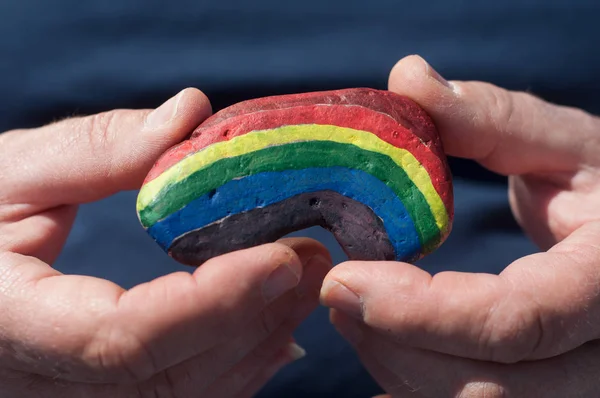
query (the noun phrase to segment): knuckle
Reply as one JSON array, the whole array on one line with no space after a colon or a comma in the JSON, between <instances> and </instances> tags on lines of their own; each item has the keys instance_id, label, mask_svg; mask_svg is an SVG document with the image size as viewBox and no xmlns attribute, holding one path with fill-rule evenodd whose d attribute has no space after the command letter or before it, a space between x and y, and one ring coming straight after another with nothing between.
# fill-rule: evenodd
<instances>
[{"instance_id":1,"label":"knuckle","mask_svg":"<svg viewBox=\"0 0 600 398\"><path fill-rule=\"evenodd\" d=\"M89 154L91 159L101 159L108 179L118 171L119 164L119 160L114 158L121 152L119 147L119 140L117 134L117 126L126 116L124 110L113 110L81 118L77 130L72 139L77 141L77 145L85 147L85 153ZM72 146L69 141L65 146Z\"/></svg>"},{"instance_id":2,"label":"knuckle","mask_svg":"<svg viewBox=\"0 0 600 398\"><path fill-rule=\"evenodd\" d=\"M85 356L92 359L92 361L109 380L116 382L138 382L146 380L153 376L157 371L156 362L151 349L137 336L122 326L111 325L103 330L98 332L93 340L89 343L85 349Z\"/></svg>"},{"instance_id":3,"label":"knuckle","mask_svg":"<svg viewBox=\"0 0 600 398\"><path fill-rule=\"evenodd\" d=\"M515 108L514 95L519 95L501 88L495 87L487 91L488 95L488 99L491 123L497 130L502 131L506 130L513 122L516 115Z\"/></svg>"},{"instance_id":4,"label":"knuckle","mask_svg":"<svg viewBox=\"0 0 600 398\"><path fill-rule=\"evenodd\" d=\"M82 118L80 122L79 131L81 138L86 140L90 146L90 150L98 152L100 151L103 153L115 143L114 129L113 127L116 123L122 111L118 110L114 110L112 111L104 112Z\"/></svg>"},{"instance_id":5,"label":"knuckle","mask_svg":"<svg viewBox=\"0 0 600 398\"><path fill-rule=\"evenodd\" d=\"M521 298L514 300L506 300L491 312L483 323L479 338L479 346L484 351L483 356L489 358L495 362L510 364L518 362L530 357L537 351L543 336L543 331L541 317L538 307L532 300Z\"/></svg>"},{"instance_id":6,"label":"knuckle","mask_svg":"<svg viewBox=\"0 0 600 398\"><path fill-rule=\"evenodd\" d=\"M483 155L477 160L484 164L493 159L499 148L502 140L496 137L509 137L511 132L518 128L517 119L518 113L515 104L515 97L519 93L514 93L488 83L481 83L480 88L481 103L483 104L483 111L478 116L478 122L484 126L489 131L494 131L501 134L490 134L489 148L486 148Z\"/></svg>"}]
</instances>

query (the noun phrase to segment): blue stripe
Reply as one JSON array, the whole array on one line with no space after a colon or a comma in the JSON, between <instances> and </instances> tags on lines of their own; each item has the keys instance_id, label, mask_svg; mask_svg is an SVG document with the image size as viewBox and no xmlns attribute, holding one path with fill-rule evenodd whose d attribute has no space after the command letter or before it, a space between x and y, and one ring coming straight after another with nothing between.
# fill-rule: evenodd
<instances>
[{"instance_id":1,"label":"blue stripe","mask_svg":"<svg viewBox=\"0 0 600 398\"><path fill-rule=\"evenodd\" d=\"M390 241L395 249L397 258L402 261L413 257L421 251L420 241L414 224L402 202L386 184L375 177L363 171L341 167L311 168L261 173L230 181L218 188L213 195L207 194L192 201L185 207L152 225L148 230L149 234L166 250L178 236L203 227L227 216L276 203L302 193L329 190L333 191L369 206L382 220Z\"/></svg>"}]
</instances>

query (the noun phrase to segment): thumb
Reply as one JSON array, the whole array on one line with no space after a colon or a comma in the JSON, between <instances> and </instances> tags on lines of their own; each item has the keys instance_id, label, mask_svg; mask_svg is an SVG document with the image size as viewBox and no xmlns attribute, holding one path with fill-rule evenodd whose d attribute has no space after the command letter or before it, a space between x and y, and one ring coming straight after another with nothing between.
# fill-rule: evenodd
<instances>
[{"instance_id":1,"label":"thumb","mask_svg":"<svg viewBox=\"0 0 600 398\"><path fill-rule=\"evenodd\" d=\"M167 149L183 139L211 113L211 106L206 96L197 89L185 89L155 110L115 110L85 117L72 118L36 129L13 131L0 135L0 142L4 155L0 157L0 186L11 188L0 193L0 203L31 203L46 206L81 203L100 199L122 190L137 189L157 158Z\"/></svg>"},{"instance_id":2,"label":"thumb","mask_svg":"<svg viewBox=\"0 0 600 398\"><path fill-rule=\"evenodd\" d=\"M418 56L410 56L401 60L394 66L389 79L389 90L410 97L422 106L432 117L439 131L446 151L448 155L475 160L491 170L505 175L544 171L571 171L583 163L598 162L597 154L600 149L600 142L597 138L600 125L598 118L576 109L550 104L527 93L510 91L482 82L445 81L425 60Z\"/></svg>"}]
</instances>

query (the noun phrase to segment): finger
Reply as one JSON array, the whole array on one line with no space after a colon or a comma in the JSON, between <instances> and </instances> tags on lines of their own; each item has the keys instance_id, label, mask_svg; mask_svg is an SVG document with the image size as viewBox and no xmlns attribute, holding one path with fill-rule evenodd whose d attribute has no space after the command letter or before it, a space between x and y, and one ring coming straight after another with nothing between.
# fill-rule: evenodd
<instances>
[{"instance_id":1,"label":"finger","mask_svg":"<svg viewBox=\"0 0 600 398\"><path fill-rule=\"evenodd\" d=\"M404 346L389 339L384 338L377 332L359 322L344 322L335 326L344 333L353 327L360 329L361 341L352 341L360 356L371 358L371 362L365 364L372 372L371 363L377 363L376 368L394 376L397 384L408 382L414 390L426 397L454 396L461 397L564 397L571 396L592 397L597 393L598 385L597 375L600 370L597 359L600 352L600 344L595 341L563 355L544 360L507 365L472 360ZM356 337L357 331L349 331Z\"/></svg>"},{"instance_id":2,"label":"finger","mask_svg":"<svg viewBox=\"0 0 600 398\"><path fill-rule=\"evenodd\" d=\"M372 398L401 398L408 397L415 398L424 397L419 393L418 383L415 382L415 377L421 377L418 373L408 376L400 377L381 364L377 358L367 349L356 350L361 361L369 373L382 388L392 395L381 395ZM336 329L347 341L356 346L364 340L363 327L359 326L357 320L333 308L330 312L330 321Z\"/></svg>"},{"instance_id":3,"label":"finger","mask_svg":"<svg viewBox=\"0 0 600 398\"><path fill-rule=\"evenodd\" d=\"M421 398L426 397L420 393L418 389L413 388L403 382L394 374L386 368L379 364L377 360L367 353L359 355L361 363L365 366L370 375L375 379L379 386L390 393L390 395L387 394L374 396L373 398Z\"/></svg>"},{"instance_id":4,"label":"finger","mask_svg":"<svg viewBox=\"0 0 600 398\"><path fill-rule=\"evenodd\" d=\"M155 110L117 110L90 116L67 119L41 128L8 132L0 137L0 146L8 156L0 156L0 186L12 188L0 191L0 204L13 203L29 203L51 207L62 204L73 204L93 201L122 190L137 189L157 158L167 149L180 141L211 113L211 107L205 95L196 89L186 89Z\"/></svg>"},{"instance_id":5,"label":"finger","mask_svg":"<svg viewBox=\"0 0 600 398\"><path fill-rule=\"evenodd\" d=\"M272 365L267 366L259 371L259 374L244 387L234 398L251 398L256 396L261 390L281 369L288 364L284 360L282 365L282 361L275 359Z\"/></svg>"},{"instance_id":6,"label":"finger","mask_svg":"<svg viewBox=\"0 0 600 398\"><path fill-rule=\"evenodd\" d=\"M314 239L302 237L295 237L291 238L283 238L276 241L289 247L297 253L301 260L307 259L319 255L326 259L327 262L331 263L332 261L331 255L325 245Z\"/></svg>"},{"instance_id":7,"label":"finger","mask_svg":"<svg viewBox=\"0 0 600 398\"><path fill-rule=\"evenodd\" d=\"M253 346L242 355L238 357L229 346L224 344L211 353L205 353L166 370L139 384L139 389L150 397L154 392L161 396L170 394L176 396L218 396L229 397L235 395L235 391L242 388L265 367L274 366L276 361L280 367L303 356L303 350L295 344L291 336L293 321L288 321L270 334L267 339ZM285 363L281 360L285 358Z\"/></svg>"},{"instance_id":8,"label":"finger","mask_svg":"<svg viewBox=\"0 0 600 398\"><path fill-rule=\"evenodd\" d=\"M350 262L336 266L326 278L321 294L321 300L327 306L341 310L365 322L383 333L393 335L402 344L464 357L508 363L554 356L571 350L588 341L599 338L600 308L598 297L600 250L597 243L600 239L600 223L589 223L547 252L536 254L517 260L499 275L444 272L432 276L426 272L409 264L386 262Z\"/></svg>"},{"instance_id":9,"label":"finger","mask_svg":"<svg viewBox=\"0 0 600 398\"><path fill-rule=\"evenodd\" d=\"M127 293L128 297L122 297L120 305L122 319L127 319L141 332L140 341L152 342L156 349L153 354L154 360L166 367L204 351L211 347L228 340L246 327L250 321L262 312L266 305L286 292L297 287L303 275L302 260L306 260L305 267L315 267L317 274L323 275L330 266L327 262L323 263L320 245L313 245L312 256L310 246L306 244L302 259L288 246L279 243L275 243L232 253L212 259L202 265L194 274L192 280L182 273L180 277L189 280L192 284L194 296L182 291L182 284L176 280L170 280L167 288L160 283L156 286L140 286ZM161 325L155 321L157 311L164 303L169 305L164 308L164 320L172 319ZM137 320L138 314L154 312L149 327L140 327L145 318ZM155 302L150 301L152 291L160 292ZM193 316L189 322L181 322L185 315ZM182 328L177 330L171 322L175 322ZM309 306L313 305L316 299L313 295L312 303L308 302ZM168 297L169 301L165 302L163 297Z\"/></svg>"},{"instance_id":10,"label":"finger","mask_svg":"<svg viewBox=\"0 0 600 398\"><path fill-rule=\"evenodd\" d=\"M580 110L550 104L526 93L508 91L487 83L453 81L448 83L419 56L409 56L398 62L389 76L389 90L410 97L418 103L430 114L439 130L445 149L449 155L476 160L489 169L502 174L521 174L539 171L571 171L583 163L598 164L600 160L597 155L600 145L597 135L600 128L600 120Z\"/></svg>"},{"instance_id":11,"label":"finger","mask_svg":"<svg viewBox=\"0 0 600 398\"><path fill-rule=\"evenodd\" d=\"M359 332L361 337L359 341L351 340L367 369L379 378L384 378L385 386L391 392L392 396L400 396L407 391L413 392L422 397L465 396L476 396L494 397L514 395L496 395L497 386L502 383L493 383L499 379L491 377L495 365L488 365L484 363L479 363L479 367L468 367L476 362L459 358L403 346L390 340L383 338L377 333L355 321L346 320L342 322L335 320L337 329L344 335L350 332L354 337ZM486 395L474 394L472 387L482 383L486 384ZM357 327L361 332L351 330ZM496 377L500 376L499 372Z\"/></svg>"},{"instance_id":12,"label":"finger","mask_svg":"<svg viewBox=\"0 0 600 398\"><path fill-rule=\"evenodd\" d=\"M307 264L305 268L305 274L296 289L297 294L302 297L309 296L308 299L312 303L315 299L318 305L322 282L332 266L332 259L330 254L326 247L321 243L313 239L307 238L285 238L277 241L278 243L283 244L291 248L298 256L303 264Z\"/></svg>"},{"instance_id":13,"label":"finger","mask_svg":"<svg viewBox=\"0 0 600 398\"><path fill-rule=\"evenodd\" d=\"M258 349L247 357L228 372L217 379L206 392L204 396L213 397L234 397L240 394L248 392L247 389L260 389L276 373L288 364L305 357L305 350L293 342L290 342L275 352L268 356L264 356Z\"/></svg>"},{"instance_id":14,"label":"finger","mask_svg":"<svg viewBox=\"0 0 600 398\"><path fill-rule=\"evenodd\" d=\"M77 206L58 206L21 220L13 222L4 223L0 222L0 251L5 251L18 253L27 256L33 256L47 263L54 262L67 238L68 234L76 215L77 210Z\"/></svg>"},{"instance_id":15,"label":"finger","mask_svg":"<svg viewBox=\"0 0 600 398\"><path fill-rule=\"evenodd\" d=\"M291 363L300 359L306 355L305 350L294 343L279 351L266 366L261 367L257 374L242 388L238 389L238 392L232 397L237 398L250 398L255 396L280 370Z\"/></svg>"},{"instance_id":16,"label":"finger","mask_svg":"<svg viewBox=\"0 0 600 398\"><path fill-rule=\"evenodd\" d=\"M259 378L265 383L269 379L264 379L265 374L280 368L304 355L304 351L295 344L291 334L310 310L300 303L285 310L291 310L298 315L283 319L276 325L270 322L274 330L265 330L265 325L249 325L232 341L225 342L197 356L164 371L140 383L107 384L72 382L61 379L15 371L0 372L0 380L3 386L0 393L10 391L10 397L19 396L24 391L43 390L53 397L58 395L62 397L100 397L111 396L115 397L146 396L195 396L199 394L210 396L230 396L234 394L223 394L207 395L204 391L228 391L232 388L222 384L234 384L241 386L256 372L255 380L249 384L257 385ZM282 307L285 301L290 301L288 297L280 297L269 307ZM216 382L220 387L214 388ZM272 308L273 313L279 310ZM299 305L303 308L298 312Z\"/></svg>"},{"instance_id":17,"label":"finger","mask_svg":"<svg viewBox=\"0 0 600 398\"><path fill-rule=\"evenodd\" d=\"M232 372L232 368L242 362L255 366L255 360L263 360L274 355L276 350L284 346L288 341L293 332L299 325L315 308L318 304L318 295L314 293L310 295L298 296L296 292L292 291L279 298L247 325L238 331L236 337L215 346L199 355L194 357L166 370L170 384L181 386L176 392L181 396L189 396L191 392L188 387L197 392L208 387L214 383L216 379ZM321 264L311 261L306 265L301 283L305 284L307 290L317 292L326 271Z\"/></svg>"},{"instance_id":18,"label":"finger","mask_svg":"<svg viewBox=\"0 0 600 398\"><path fill-rule=\"evenodd\" d=\"M298 327L301 321L305 319L319 303L319 294L323 279L331 267L331 257L324 245L312 239L304 238L286 238L277 241L293 249L298 255L302 263L306 264L302 280L296 288L296 292L303 302L292 311L290 317L282 328L290 333ZM278 355L276 359L260 369L250 382L235 395L235 398L252 397L284 366L291 362L289 358L296 360L302 357L305 353L297 347L291 346Z\"/></svg>"},{"instance_id":19,"label":"finger","mask_svg":"<svg viewBox=\"0 0 600 398\"><path fill-rule=\"evenodd\" d=\"M40 373L77 380L140 380L201 353L233 337L274 300L296 286L302 274L302 266L298 257L289 247L279 244L271 244L218 257L207 262L192 275L185 273L171 274L125 292L114 284L93 278L74 276L62 276L37 260L14 255L0 260L4 268L2 314L10 326L5 339L18 345L20 350L10 365L33 369ZM40 353L44 353L46 361L36 360Z\"/></svg>"}]
</instances>

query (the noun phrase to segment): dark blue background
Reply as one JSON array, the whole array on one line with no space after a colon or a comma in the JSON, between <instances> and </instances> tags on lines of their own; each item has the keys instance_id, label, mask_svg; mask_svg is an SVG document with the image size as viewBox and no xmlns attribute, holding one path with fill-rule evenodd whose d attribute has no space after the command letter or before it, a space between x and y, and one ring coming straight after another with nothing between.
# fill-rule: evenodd
<instances>
[{"instance_id":1,"label":"dark blue background","mask_svg":"<svg viewBox=\"0 0 600 398\"><path fill-rule=\"evenodd\" d=\"M448 79L482 79L511 89L526 90L555 102L581 107L600 114L600 50L600 2L592 0L419 1L380 0L228 1L76 1L21 0L0 2L0 130L37 126L72 114L88 114L119 107L154 107L186 86L200 87L211 99L215 110L244 99L275 94L360 86L385 88L389 70L400 57L417 52L426 58ZM444 269L497 272L514 259L537 250L519 231L508 208L505 181L467 161L451 160L456 180L456 217L454 231L444 247L420 263L432 272ZM128 287L182 267L167 258L139 226L134 209L136 192L128 192L82 207L65 250L55 266L65 272L102 276ZM266 388L260 397L366 397L379 392L354 355L328 323L326 310L320 308L298 329L297 338L310 354L281 373ZM345 259L335 241L323 231L316 229L301 233L323 240L331 249L337 262Z\"/></svg>"}]
</instances>

